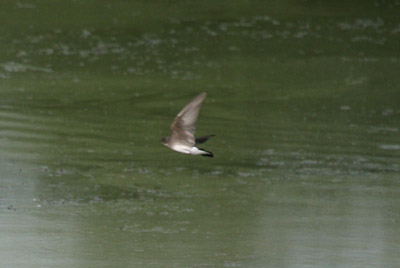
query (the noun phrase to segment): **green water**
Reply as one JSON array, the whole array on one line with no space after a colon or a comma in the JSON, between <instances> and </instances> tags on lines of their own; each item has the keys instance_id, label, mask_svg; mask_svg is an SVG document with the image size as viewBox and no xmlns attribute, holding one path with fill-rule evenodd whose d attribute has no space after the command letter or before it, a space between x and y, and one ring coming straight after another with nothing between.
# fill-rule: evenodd
<instances>
[{"instance_id":1,"label":"green water","mask_svg":"<svg viewBox=\"0 0 400 268\"><path fill-rule=\"evenodd\" d=\"M0 8L0 267L365 267L397 267L400 260L400 74L400 3L396 1L338 1L331 3L320 1L199 1L86 1L2 1ZM216 158L195 157L176 153L161 144L161 137L169 135L169 124L185 104L202 91L208 92L197 125L197 135L217 134L202 147L213 152Z\"/></svg>"}]
</instances>

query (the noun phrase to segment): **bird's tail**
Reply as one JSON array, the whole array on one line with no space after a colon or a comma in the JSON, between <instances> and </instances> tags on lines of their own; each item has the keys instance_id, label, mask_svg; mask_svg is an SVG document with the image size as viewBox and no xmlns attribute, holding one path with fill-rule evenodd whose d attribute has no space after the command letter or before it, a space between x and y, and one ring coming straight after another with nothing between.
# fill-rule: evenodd
<instances>
[{"instance_id":1,"label":"bird's tail","mask_svg":"<svg viewBox=\"0 0 400 268\"><path fill-rule=\"evenodd\" d=\"M202 151L201 155L207 157L214 157L213 153L209 151L207 151L203 149L200 148L198 149Z\"/></svg>"},{"instance_id":2,"label":"bird's tail","mask_svg":"<svg viewBox=\"0 0 400 268\"><path fill-rule=\"evenodd\" d=\"M210 135L199 137L195 139L195 144L200 144L204 143L211 137L216 136L213 134L211 135Z\"/></svg>"}]
</instances>

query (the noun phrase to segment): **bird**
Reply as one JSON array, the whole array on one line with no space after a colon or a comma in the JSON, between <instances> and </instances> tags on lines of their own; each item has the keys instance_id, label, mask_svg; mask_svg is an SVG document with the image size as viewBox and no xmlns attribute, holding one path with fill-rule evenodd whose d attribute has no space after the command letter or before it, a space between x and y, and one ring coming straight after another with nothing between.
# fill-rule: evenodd
<instances>
[{"instance_id":1,"label":"bird","mask_svg":"<svg viewBox=\"0 0 400 268\"><path fill-rule=\"evenodd\" d=\"M206 142L209 138L215 136L214 134L195 138L196 123L199 113L201 105L203 101L207 95L206 92L203 92L197 96L182 109L175 118L173 122L170 127L171 129L171 136L162 138L161 141L164 145L175 151L185 154L196 155L201 155L207 157L214 157L213 153L200 148L196 147L196 145Z\"/></svg>"}]
</instances>

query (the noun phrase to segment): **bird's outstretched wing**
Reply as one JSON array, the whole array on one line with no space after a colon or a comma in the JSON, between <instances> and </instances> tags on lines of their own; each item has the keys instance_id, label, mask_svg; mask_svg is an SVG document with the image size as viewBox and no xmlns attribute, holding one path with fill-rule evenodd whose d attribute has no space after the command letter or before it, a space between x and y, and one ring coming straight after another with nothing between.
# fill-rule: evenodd
<instances>
[{"instance_id":1,"label":"bird's outstretched wing","mask_svg":"<svg viewBox=\"0 0 400 268\"><path fill-rule=\"evenodd\" d=\"M198 117L200 108L202 103L206 96L205 91L196 97L179 112L174 121L171 125L172 135L171 133L171 138L179 140L193 146L195 144L195 140L194 135L196 127L195 125Z\"/></svg>"}]
</instances>

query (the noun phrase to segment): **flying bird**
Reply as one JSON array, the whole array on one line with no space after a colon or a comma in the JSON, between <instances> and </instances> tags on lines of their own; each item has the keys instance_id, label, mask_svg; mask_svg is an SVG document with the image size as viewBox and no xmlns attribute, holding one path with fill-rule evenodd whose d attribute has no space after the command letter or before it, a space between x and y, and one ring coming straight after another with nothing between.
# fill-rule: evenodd
<instances>
[{"instance_id":1,"label":"flying bird","mask_svg":"<svg viewBox=\"0 0 400 268\"><path fill-rule=\"evenodd\" d=\"M196 145L206 142L210 138L216 135L210 135L204 136L197 138L194 137L196 126L195 126L199 113L200 107L207 94L203 92L196 97L180 111L171 125L171 136L162 138L162 143L171 149L181 153L195 155L200 155L209 157L213 157L213 153L200 148L196 147Z\"/></svg>"}]
</instances>

